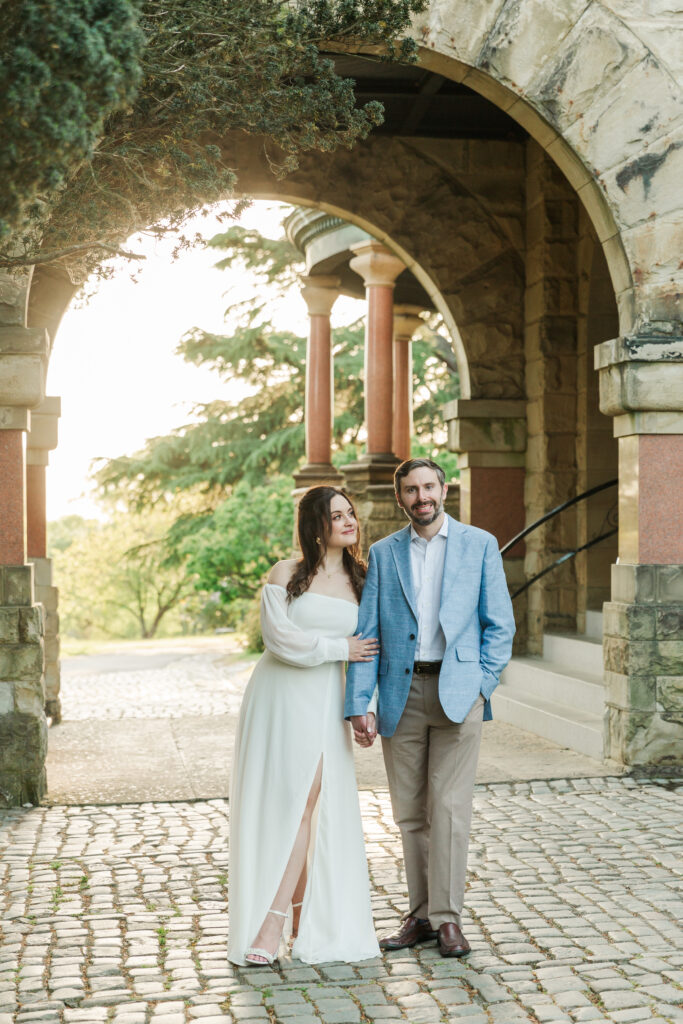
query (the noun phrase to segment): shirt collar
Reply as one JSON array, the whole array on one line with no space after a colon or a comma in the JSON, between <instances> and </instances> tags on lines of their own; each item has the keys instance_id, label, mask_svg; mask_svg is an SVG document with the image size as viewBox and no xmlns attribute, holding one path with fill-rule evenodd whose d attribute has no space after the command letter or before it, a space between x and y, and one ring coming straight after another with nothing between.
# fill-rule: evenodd
<instances>
[{"instance_id":1,"label":"shirt collar","mask_svg":"<svg viewBox=\"0 0 683 1024\"><path fill-rule=\"evenodd\" d=\"M437 534L431 540L435 540L435 537L442 536L447 539L448 533L448 515L445 514L442 525ZM429 543L426 539L421 537L414 528L412 522L410 525L410 537L411 541L420 541L426 544Z\"/></svg>"}]
</instances>

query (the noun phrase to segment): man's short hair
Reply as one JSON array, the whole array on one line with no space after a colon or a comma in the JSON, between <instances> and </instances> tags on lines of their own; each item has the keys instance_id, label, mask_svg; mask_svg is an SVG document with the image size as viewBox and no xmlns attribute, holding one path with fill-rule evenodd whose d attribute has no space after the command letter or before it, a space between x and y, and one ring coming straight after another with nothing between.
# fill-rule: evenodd
<instances>
[{"instance_id":1,"label":"man's short hair","mask_svg":"<svg viewBox=\"0 0 683 1024\"><path fill-rule=\"evenodd\" d=\"M434 470L437 476L440 486L443 487L445 483L445 471L435 462L428 458L414 458L403 461L396 469L394 475L394 488L396 493L400 496L400 481L415 469L426 468Z\"/></svg>"}]
</instances>

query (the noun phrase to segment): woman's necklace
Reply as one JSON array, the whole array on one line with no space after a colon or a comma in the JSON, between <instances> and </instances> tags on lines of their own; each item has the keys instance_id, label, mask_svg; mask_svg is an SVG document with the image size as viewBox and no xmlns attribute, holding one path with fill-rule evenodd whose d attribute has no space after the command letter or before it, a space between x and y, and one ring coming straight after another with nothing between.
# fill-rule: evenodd
<instances>
[{"instance_id":1,"label":"woman's necklace","mask_svg":"<svg viewBox=\"0 0 683 1024\"><path fill-rule=\"evenodd\" d=\"M329 580L335 576L345 571L344 566L332 572L329 572L325 569L322 570Z\"/></svg>"}]
</instances>

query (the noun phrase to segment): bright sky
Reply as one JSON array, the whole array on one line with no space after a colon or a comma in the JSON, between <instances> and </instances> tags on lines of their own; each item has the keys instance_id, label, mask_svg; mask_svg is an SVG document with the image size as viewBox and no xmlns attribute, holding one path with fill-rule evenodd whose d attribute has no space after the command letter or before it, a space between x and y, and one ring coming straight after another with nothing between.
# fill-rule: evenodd
<instances>
[{"instance_id":1,"label":"bright sky","mask_svg":"<svg viewBox=\"0 0 683 1024\"><path fill-rule=\"evenodd\" d=\"M102 282L86 306L74 301L61 323L48 369L47 394L62 397L62 415L59 426L59 447L51 453L47 479L47 514L50 521L68 514L101 515L89 492L88 475L92 459L131 453L141 448L147 438L162 434L190 420L193 404L238 394L209 370L190 365L173 353L180 338L193 325L214 332L226 331L224 316L225 307L254 295L256 278L245 271L218 271L212 266L221 257L220 251L197 248L181 255L174 263L171 258L172 241L158 242L145 238L129 240L130 249L148 255L136 282L130 281L131 266L123 267L112 280ZM242 226L258 228L265 236L278 237L282 220L290 208L280 204L257 202L238 221ZM280 301L272 301L272 315L277 324L304 336L307 331L307 311L297 289ZM188 235L198 230L208 239L231 224L210 215L187 225ZM341 297L333 311L333 323L348 323L362 313L362 304Z\"/></svg>"}]
</instances>

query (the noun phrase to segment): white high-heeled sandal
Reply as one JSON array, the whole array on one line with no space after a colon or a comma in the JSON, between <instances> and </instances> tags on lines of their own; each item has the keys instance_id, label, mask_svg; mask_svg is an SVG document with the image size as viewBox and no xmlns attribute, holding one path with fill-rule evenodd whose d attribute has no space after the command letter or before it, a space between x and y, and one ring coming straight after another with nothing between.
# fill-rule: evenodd
<instances>
[{"instance_id":1,"label":"white high-heeled sandal","mask_svg":"<svg viewBox=\"0 0 683 1024\"><path fill-rule=\"evenodd\" d=\"M249 947L245 952L245 960L249 966L270 966L278 959L277 952L271 953L266 949L259 947ZM286 912L281 912L271 908L267 913L285 918L288 916ZM263 959L250 959L255 956Z\"/></svg>"}]
</instances>

